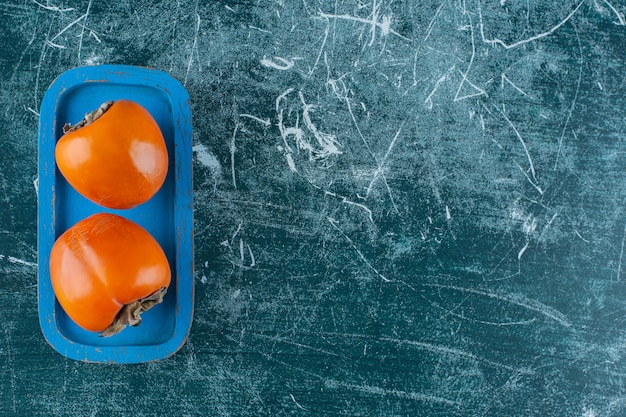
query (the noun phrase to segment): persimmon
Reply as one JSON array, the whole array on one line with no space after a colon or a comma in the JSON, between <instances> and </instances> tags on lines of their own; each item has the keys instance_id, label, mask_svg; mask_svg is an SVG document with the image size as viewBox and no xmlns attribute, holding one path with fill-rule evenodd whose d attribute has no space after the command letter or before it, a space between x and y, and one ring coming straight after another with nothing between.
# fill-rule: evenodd
<instances>
[{"instance_id":1,"label":"persimmon","mask_svg":"<svg viewBox=\"0 0 626 417\"><path fill-rule=\"evenodd\" d=\"M55 158L60 172L72 187L86 198L107 208L126 209L134 207L147 201L160 189L166 178L168 167L168 153L161 129L150 113L138 103L128 100L108 101L93 112L86 114L82 121L73 126L66 124L64 128L64 135L58 140L55 150Z\"/></svg>"},{"instance_id":2,"label":"persimmon","mask_svg":"<svg viewBox=\"0 0 626 417\"><path fill-rule=\"evenodd\" d=\"M63 233L53 245L50 256L50 276L54 292L62 308L77 325L89 331L100 332L104 336L116 334L128 325L136 326L141 322L140 314L162 301L171 281L171 273L168 261L160 245L148 231L132 221L117 215L108 213L98 213L80 221Z\"/></svg>"}]
</instances>

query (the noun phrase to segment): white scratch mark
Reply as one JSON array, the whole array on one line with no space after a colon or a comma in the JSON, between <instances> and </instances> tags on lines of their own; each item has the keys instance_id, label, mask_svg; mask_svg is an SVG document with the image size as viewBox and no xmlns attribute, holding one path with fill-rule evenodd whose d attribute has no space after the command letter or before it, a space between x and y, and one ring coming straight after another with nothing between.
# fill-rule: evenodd
<instances>
[{"instance_id":1,"label":"white scratch mark","mask_svg":"<svg viewBox=\"0 0 626 417\"><path fill-rule=\"evenodd\" d=\"M510 80L505 73L501 73L501 89L504 89L504 83L505 81L521 94L525 96L529 95L525 92Z\"/></svg>"},{"instance_id":2,"label":"white scratch mark","mask_svg":"<svg viewBox=\"0 0 626 417\"><path fill-rule=\"evenodd\" d=\"M40 3L35 0L33 0L34 3L42 8L46 10L58 12L62 12L60 13L72 11L75 9L73 8L61 8L58 6L45 5Z\"/></svg>"},{"instance_id":3,"label":"white scratch mark","mask_svg":"<svg viewBox=\"0 0 626 417\"><path fill-rule=\"evenodd\" d=\"M236 230L231 238L231 242L233 242L235 238L241 230L242 228L242 223L240 222L237 229Z\"/></svg>"},{"instance_id":4,"label":"white scratch mark","mask_svg":"<svg viewBox=\"0 0 626 417\"><path fill-rule=\"evenodd\" d=\"M372 0L371 27L371 37L368 46L372 46L374 44L376 37L376 30L377 28L376 23L380 19L378 18L380 5L376 0ZM389 29L388 25L384 28L381 27L381 31L383 32L383 36L386 36L385 32L388 33ZM390 23L390 19L389 20Z\"/></svg>"},{"instance_id":5,"label":"white scratch mark","mask_svg":"<svg viewBox=\"0 0 626 417\"><path fill-rule=\"evenodd\" d=\"M293 136L295 140L298 149L304 149L308 151L310 155L310 159L314 159L313 154L314 150L309 143L305 141L304 136L304 132L301 128L297 127L291 127L285 128L282 122L282 108L279 115L279 124L282 128L278 129L281 131L281 136L285 145L285 149L290 153L294 152L288 144L287 139L291 136Z\"/></svg>"},{"instance_id":6,"label":"white scratch mark","mask_svg":"<svg viewBox=\"0 0 626 417\"><path fill-rule=\"evenodd\" d=\"M291 399L298 408L304 411L308 411L308 409L300 405L296 400L293 394L289 394L289 395Z\"/></svg>"},{"instance_id":7,"label":"white scratch mark","mask_svg":"<svg viewBox=\"0 0 626 417\"><path fill-rule=\"evenodd\" d=\"M333 379L326 379L325 383L328 388L335 389L346 389L370 395L387 396L391 396L404 399L408 399L414 401L420 401L428 403L435 403L444 404L448 406L460 406L461 404L455 401L434 395L415 392L411 392L368 385L353 384L335 380Z\"/></svg>"},{"instance_id":8,"label":"white scratch mark","mask_svg":"<svg viewBox=\"0 0 626 417\"><path fill-rule=\"evenodd\" d=\"M310 160L323 160L332 155L337 155L342 153L338 147L341 146L334 135L322 132L313 124L310 114L316 106L306 103L303 93L298 91L298 95L302 104L302 117L306 127L314 137L319 147L316 147L308 141L303 130L299 127L297 121L295 127L285 127L283 120L283 111L280 107L281 102L294 90L290 88L278 96L275 104L278 121L278 126L287 154L293 153L292 148L288 145L287 139L292 136L295 140L298 150L304 150L308 152Z\"/></svg>"},{"instance_id":9,"label":"white scratch mark","mask_svg":"<svg viewBox=\"0 0 626 417\"><path fill-rule=\"evenodd\" d=\"M45 5L40 3L35 0L33 0L34 3L42 8L46 10L58 12L62 12L60 13L72 11L75 9L73 8L61 8L58 6Z\"/></svg>"},{"instance_id":10,"label":"white scratch mark","mask_svg":"<svg viewBox=\"0 0 626 417\"><path fill-rule=\"evenodd\" d=\"M377 165L377 171L376 176L380 176L384 183L392 205L396 212L399 214L399 211L395 203L393 195L384 173L383 168L377 157L373 152L363 134L352 109L351 101L347 94L348 90L342 80L343 76L333 80L330 76L330 68L327 84L331 86L333 92L339 100L344 101L354 126L363 144ZM368 211L370 220L373 223L371 211L361 204L353 203L344 197L342 197L345 203L352 204L362 207ZM368 111L365 105L363 102L360 103L364 111ZM326 55L326 52L324 55L327 68L329 68ZM390 152L393 145L388 149L388 153ZM364 199L364 197L362 197L357 194L358 197ZM392 142L398 139L396 137ZM372 185L370 184L370 190Z\"/></svg>"},{"instance_id":11,"label":"white scratch mark","mask_svg":"<svg viewBox=\"0 0 626 417\"><path fill-rule=\"evenodd\" d=\"M417 71L418 73L417 64L417 60L422 47L428 40L432 32L435 22L441 13L442 10L446 4L447 4L448 0L444 0L438 7L434 15L431 19L427 28L427 32L424 38L421 43L416 50L414 57L413 68L413 85L417 85Z\"/></svg>"},{"instance_id":12,"label":"white scratch mark","mask_svg":"<svg viewBox=\"0 0 626 417\"><path fill-rule=\"evenodd\" d=\"M446 216L446 220L450 220L452 219L451 212L449 208L450 207L446 205L445 208Z\"/></svg>"},{"instance_id":13,"label":"white scratch mark","mask_svg":"<svg viewBox=\"0 0 626 417\"><path fill-rule=\"evenodd\" d=\"M249 244L246 244L247 250L248 248L248 252L251 261L249 266L252 267L254 267L256 264L255 258L251 248Z\"/></svg>"},{"instance_id":14,"label":"white scratch mark","mask_svg":"<svg viewBox=\"0 0 626 417\"><path fill-rule=\"evenodd\" d=\"M482 12L480 6L480 2L478 3L479 7L478 8L480 23L480 29L483 42L489 44L494 45L498 44L506 49L511 49L543 38L549 36L570 20L586 0L581 0L572 12L571 12L560 22L547 31L513 43L509 44L497 38L491 39L486 39L484 32L484 27L482 17Z\"/></svg>"},{"instance_id":15,"label":"white scratch mark","mask_svg":"<svg viewBox=\"0 0 626 417\"><path fill-rule=\"evenodd\" d=\"M532 185L542 196L544 191L542 189L536 182L536 179L531 178L528 173L519 163L515 162L515 164L520 170L526 178L531 185Z\"/></svg>"},{"instance_id":16,"label":"white scratch mark","mask_svg":"<svg viewBox=\"0 0 626 417\"><path fill-rule=\"evenodd\" d=\"M237 189L236 175L235 170L235 158L236 146L235 141L237 132L239 128L238 122L235 126L231 139L231 140L229 148L230 152L231 168L231 173L232 181L234 189Z\"/></svg>"},{"instance_id":17,"label":"white scratch mark","mask_svg":"<svg viewBox=\"0 0 626 417\"><path fill-rule=\"evenodd\" d=\"M344 237L353 248L359 256L364 263L378 276L385 282L392 282L384 276L369 262L358 248L354 242L337 226L338 221L330 217L327 217L327 220L331 225L334 228Z\"/></svg>"},{"instance_id":18,"label":"white scratch mark","mask_svg":"<svg viewBox=\"0 0 626 417\"><path fill-rule=\"evenodd\" d=\"M283 121L283 111L280 107L281 102L295 89L289 88L282 93L278 96L275 102L275 110L277 114L278 122L278 127L287 152L292 153L293 151L288 144L287 139L290 135L294 135L296 137L296 141L298 144L298 138L302 140L303 133L301 129L297 128L285 128Z\"/></svg>"},{"instance_id":19,"label":"white scratch mark","mask_svg":"<svg viewBox=\"0 0 626 417\"><path fill-rule=\"evenodd\" d=\"M560 214L557 212L555 212L552 217L547 223L544 227L541 233L540 237L542 236L551 225L558 216Z\"/></svg>"},{"instance_id":20,"label":"white scratch mark","mask_svg":"<svg viewBox=\"0 0 626 417\"><path fill-rule=\"evenodd\" d=\"M244 114L246 113L238 115L241 117L245 117L253 120L258 122L267 127L268 127L272 124L271 123L269 118L265 119L262 119L256 116L249 114Z\"/></svg>"},{"instance_id":21,"label":"white scratch mark","mask_svg":"<svg viewBox=\"0 0 626 417\"><path fill-rule=\"evenodd\" d=\"M469 63L465 72L461 72L462 78L461 82L460 82L454 98L454 103L462 100L484 95L487 96L485 89L480 88L470 81L468 80L467 76L473 64L475 57L476 51L473 24L470 13L464 12L468 15L470 33L472 52ZM463 96L459 95L461 91L466 83L470 85L476 92L467 94Z\"/></svg>"},{"instance_id":22,"label":"white scratch mark","mask_svg":"<svg viewBox=\"0 0 626 417\"><path fill-rule=\"evenodd\" d=\"M343 356L334 351L322 349L312 346L301 343L299 343L287 338L279 336L268 335L252 331L248 333L256 337L272 341L290 345L309 350L329 356L341 357Z\"/></svg>"},{"instance_id":23,"label":"white scratch mark","mask_svg":"<svg viewBox=\"0 0 626 417\"><path fill-rule=\"evenodd\" d=\"M34 97L35 107L37 107L39 103L39 97L38 99L39 91L39 78L41 74L41 69L43 65L46 55L48 45L45 41L41 47L41 52L39 55L39 61L37 65L37 73L35 76L35 88ZM48 28L48 32L46 35L46 39L50 38L50 33L52 29L52 24ZM24 55L25 49L20 58L20 63ZM31 43L34 39L35 34L33 32L33 37ZM30 46L30 42L28 45Z\"/></svg>"},{"instance_id":24,"label":"white scratch mark","mask_svg":"<svg viewBox=\"0 0 626 417\"><path fill-rule=\"evenodd\" d=\"M264 29L254 26L248 26L249 29L251 29L259 31L263 33L266 33L271 34L272 32L268 30Z\"/></svg>"},{"instance_id":25,"label":"white scratch mark","mask_svg":"<svg viewBox=\"0 0 626 417\"><path fill-rule=\"evenodd\" d=\"M619 25L623 26L626 25L626 23L624 19L624 16L610 3L606 0L603 0L606 5L610 8L617 17L619 22Z\"/></svg>"},{"instance_id":26,"label":"white scratch mark","mask_svg":"<svg viewBox=\"0 0 626 417\"><path fill-rule=\"evenodd\" d=\"M547 222L546 228L551 225L558 215L558 212L556 212L548 223Z\"/></svg>"},{"instance_id":27,"label":"white scratch mark","mask_svg":"<svg viewBox=\"0 0 626 417\"><path fill-rule=\"evenodd\" d=\"M33 181L33 185L35 189L36 194L38 197L39 185L39 177L36 177Z\"/></svg>"},{"instance_id":28,"label":"white scratch mark","mask_svg":"<svg viewBox=\"0 0 626 417\"><path fill-rule=\"evenodd\" d=\"M576 230L574 230L574 233L582 240L586 243L590 243L590 241L586 239ZM622 249L623 251L623 248Z\"/></svg>"},{"instance_id":29,"label":"white scratch mark","mask_svg":"<svg viewBox=\"0 0 626 417\"><path fill-rule=\"evenodd\" d=\"M26 110L32 113L38 117L40 116L40 113L35 110L32 108L28 106L29 107L25 106L24 105L25 110Z\"/></svg>"},{"instance_id":30,"label":"white scratch mark","mask_svg":"<svg viewBox=\"0 0 626 417\"><path fill-rule=\"evenodd\" d=\"M264 56L264 58L259 62L266 67L284 71L291 69L294 65L294 61L279 57L274 57L273 60L268 58Z\"/></svg>"},{"instance_id":31,"label":"white scratch mark","mask_svg":"<svg viewBox=\"0 0 626 417\"><path fill-rule=\"evenodd\" d=\"M432 287L440 289L447 289L460 292L478 295L507 302L540 314L566 327L572 327L572 324L568 318L561 312L540 302L526 297L522 295L514 294L504 294L455 286L439 284L422 284L428 287Z\"/></svg>"},{"instance_id":32,"label":"white scratch mark","mask_svg":"<svg viewBox=\"0 0 626 417\"><path fill-rule=\"evenodd\" d=\"M341 146L334 135L325 133L318 130L311 120L310 113L314 110L315 106L307 104L301 91L299 91L298 94L303 106L302 114L305 125L311 132L317 141L321 148L320 154L324 157L333 154L339 154L343 153L337 147Z\"/></svg>"},{"instance_id":33,"label":"white scratch mark","mask_svg":"<svg viewBox=\"0 0 626 417\"><path fill-rule=\"evenodd\" d=\"M492 326L502 327L517 326L526 326L536 322L537 318L534 318L527 320L516 321L500 322L489 321L476 319L474 318L468 317L462 314L458 314L451 311L447 311L446 314L464 320L475 323L487 325Z\"/></svg>"},{"instance_id":34,"label":"white scratch mark","mask_svg":"<svg viewBox=\"0 0 626 417\"><path fill-rule=\"evenodd\" d=\"M37 267L37 263L29 262L12 256L8 256L7 259L10 263L12 263L30 267Z\"/></svg>"},{"instance_id":35,"label":"white scratch mark","mask_svg":"<svg viewBox=\"0 0 626 417\"><path fill-rule=\"evenodd\" d=\"M530 175L518 164L518 166L524 173L526 177L532 185L536 188L539 193L543 195L544 191L542 189L538 184L534 164L529 152L528 148L523 138L520 133L512 122L504 112L505 111L499 111L503 117L514 131L516 136L522 145L528 161L529 165Z\"/></svg>"},{"instance_id":36,"label":"white scratch mark","mask_svg":"<svg viewBox=\"0 0 626 417\"><path fill-rule=\"evenodd\" d=\"M201 23L201 19L198 13L196 13L196 22L194 38L189 58L186 72L183 84L186 86L187 81L191 66L193 62L193 57L195 52L197 55L197 44L200 27Z\"/></svg>"},{"instance_id":37,"label":"white scratch mark","mask_svg":"<svg viewBox=\"0 0 626 417\"><path fill-rule=\"evenodd\" d=\"M46 43L50 46L54 48L60 49L64 49L68 48L66 46L54 43L49 40L45 40Z\"/></svg>"},{"instance_id":38,"label":"white scratch mark","mask_svg":"<svg viewBox=\"0 0 626 417\"><path fill-rule=\"evenodd\" d=\"M488 96L485 90L477 86L472 82L467 79L465 74L464 74L459 70L463 78L463 80L460 84L458 89L455 95L454 102L456 102L475 97L483 96ZM460 91L465 84L469 84L475 91L474 93L469 93L462 96L459 96Z\"/></svg>"},{"instance_id":39,"label":"white scratch mark","mask_svg":"<svg viewBox=\"0 0 626 417\"><path fill-rule=\"evenodd\" d=\"M559 144L554 166L554 170L556 171L561 153L563 141L565 136L565 132L569 124L574 109L577 102L577 99L581 85L582 78L583 62L583 51L581 42L580 37L578 31L574 25L577 38L579 49L579 70L577 84L573 100L568 112L559 140L558 144ZM575 137L575 132L573 132Z\"/></svg>"},{"instance_id":40,"label":"white scratch mark","mask_svg":"<svg viewBox=\"0 0 626 417\"><path fill-rule=\"evenodd\" d=\"M315 61L314 64L309 72L308 76L310 77L312 75L316 68L322 55L324 49L327 41L328 36L330 32L330 23L328 19L326 19L326 26L323 39Z\"/></svg>"},{"instance_id":41,"label":"white scratch mark","mask_svg":"<svg viewBox=\"0 0 626 417\"><path fill-rule=\"evenodd\" d=\"M240 239L239 241L239 245L240 257L242 264L244 260L244 244L243 239Z\"/></svg>"},{"instance_id":42,"label":"white scratch mark","mask_svg":"<svg viewBox=\"0 0 626 417\"><path fill-rule=\"evenodd\" d=\"M85 14L85 19L83 19L81 32L79 38L79 42L77 56L77 60L80 65L81 59L82 46L83 42L85 29L85 24L89 15L91 6L92 6L93 0L89 0Z\"/></svg>"},{"instance_id":43,"label":"white scratch mark","mask_svg":"<svg viewBox=\"0 0 626 417\"><path fill-rule=\"evenodd\" d=\"M36 14L35 19L33 26L33 31L32 35L25 48L23 49L19 59L14 67L10 80L11 83L15 80L17 72L20 67L23 60L28 50L31 46L35 40L37 35L38 30L38 26L39 14ZM48 30L49 35L51 25Z\"/></svg>"},{"instance_id":44,"label":"white scratch mark","mask_svg":"<svg viewBox=\"0 0 626 417\"><path fill-rule=\"evenodd\" d=\"M374 174L374 175L368 187L366 193L367 197L370 193L374 184L378 178L378 177L383 170L385 166L387 160L396 142L399 137L404 125L404 121L400 126L389 146L383 158Z\"/></svg>"},{"instance_id":45,"label":"white scratch mark","mask_svg":"<svg viewBox=\"0 0 626 417\"><path fill-rule=\"evenodd\" d=\"M97 34L92 30L91 29L89 35L93 37L98 43L101 43L101 41L99 37L98 38Z\"/></svg>"},{"instance_id":46,"label":"white scratch mark","mask_svg":"<svg viewBox=\"0 0 626 417\"><path fill-rule=\"evenodd\" d=\"M625 225L621 244L621 248L619 258L617 271L617 275L616 277L617 281L621 281L621 273L623 258L626 241L626 225Z\"/></svg>"},{"instance_id":47,"label":"white scratch mark","mask_svg":"<svg viewBox=\"0 0 626 417\"><path fill-rule=\"evenodd\" d=\"M375 11L370 19L362 18L346 14L334 14L320 13L320 16L327 19L335 19L351 21L367 24L372 26L372 37L368 45L371 46L375 39L375 30L378 29L381 31L381 35L385 37L392 34L402 39L410 42L411 40L400 34L391 28L391 23L392 17L387 15L382 17L380 21L378 18L378 9L376 1L373 2Z\"/></svg>"},{"instance_id":48,"label":"white scratch mark","mask_svg":"<svg viewBox=\"0 0 626 417\"><path fill-rule=\"evenodd\" d=\"M359 125L353 112L350 100L346 94L341 93L341 95L337 94L339 90L336 90L337 84L335 81L331 85L339 98L345 102L352 121L359 136L365 147L375 162L378 168L381 166L381 165L377 157L373 152L367 141L361 131ZM399 213L392 194L391 189L389 185L385 176L384 172L381 171L379 175L381 176L385 184L386 189L393 206L398 213ZM346 91L345 85L342 80L340 80L342 85L342 91Z\"/></svg>"},{"instance_id":49,"label":"white scratch mark","mask_svg":"<svg viewBox=\"0 0 626 417\"><path fill-rule=\"evenodd\" d=\"M349 205L353 205L362 209L366 211L368 215L368 219L373 225L372 211L366 206L360 203L357 203L346 198L347 197L337 195L337 194L332 192L326 191L325 193L334 197L337 197L341 199L343 203Z\"/></svg>"},{"instance_id":50,"label":"white scratch mark","mask_svg":"<svg viewBox=\"0 0 626 417\"><path fill-rule=\"evenodd\" d=\"M434 87L430 93L423 102L428 106L429 110L432 110L433 106L433 103L432 98L435 93L439 87L443 82L447 80L451 72L455 69L455 65L454 65L448 69L447 72L438 79Z\"/></svg>"},{"instance_id":51,"label":"white scratch mark","mask_svg":"<svg viewBox=\"0 0 626 417\"><path fill-rule=\"evenodd\" d=\"M59 32L48 41L52 42L56 39L73 26L81 21L87 17L87 14L83 14L75 20L71 22L66 26Z\"/></svg>"},{"instance_id":52,"label":"white scratch mark","mask_svg":"<svg viewBox=\"0 0 626 417\"><path fill-rule=\"evenodd\" d=\"M518 261L522 259L521 258L525 252L528 248L530 243L531 242L527 241L524 247L523 246L519 252L517 257Z\"/></svg>"},{"instance_id":53,"label":"white scratch mark","mask_svg":"<svg viewBox=\"0 0 626 417\"><path fill-rule=\"evenodd\" d=\"M352 205L359 208L363 210L367 213L368 219L370 223L374 224L373 220L372 211L368 207L363 204L352 201L346 197L338 194L334 192L326 190L319 186L313 183L310 179L305 177L305 180L313 187L318 190L323 192L324 194L341 200L342 203L348 205Z\"/></svg>"},{"instance_id":54,"label":"white scratch mark","mask_svg":"<svg viewBox=\"0 0 626 417\"><path fill-rule=\"evenodd\" d=\"M293 172L298 172L293 157L291 153L285 153L285 158L286 158L289 169Z\"/></svg>"},{"instance_id":55,"label":"white scratch mark","mask_svg":"<svg viewBox=\"0 0 626 417\"><path fill-rule=\"evenodd\" d=\"M512 372L523 374L532 374L532 370L522 369L517 369L507 365L489 360L468 352L456 348L419 341L398 339L386 337L381 337L380 340L386 342L402 345L406 345L425 350L437 354L461 358L478 363L482 363L490 367L498 369L503 369Z\"/></svg>"}]
</instances>

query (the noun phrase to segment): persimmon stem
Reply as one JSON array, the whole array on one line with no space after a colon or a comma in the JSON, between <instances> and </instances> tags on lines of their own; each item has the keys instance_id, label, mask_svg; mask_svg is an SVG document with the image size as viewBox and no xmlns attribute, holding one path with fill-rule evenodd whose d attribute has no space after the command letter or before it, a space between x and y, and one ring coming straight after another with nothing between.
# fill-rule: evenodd
<instances>
[{"instance_id":1,"label":"persimmon stem","mask_svg":"<svg viewBox=\"0 0 626 417\"><path fill-rule=\"evenodd\" d=\"M144 298L125 305L121 308L112 324L99 335L105 337L112 336L120 332L128 325L135 327L141 323L141 314L162 302L167 290L165 286Z\"/></svg>"},{"instance_id":2,"label":"persimmon stem","mask_svg":"<svg viewBox=\"0 0 626 417\"><path fill-rule=\"evenodd\" d=\"M115 101L106 101L95 110L91 112L85 114L84 118L79 122L73 126L69 123L66 123L63 127L63 133L65 134L79 129L92 123L104 114L112 105Z\"/></svg>"}]
</instances>

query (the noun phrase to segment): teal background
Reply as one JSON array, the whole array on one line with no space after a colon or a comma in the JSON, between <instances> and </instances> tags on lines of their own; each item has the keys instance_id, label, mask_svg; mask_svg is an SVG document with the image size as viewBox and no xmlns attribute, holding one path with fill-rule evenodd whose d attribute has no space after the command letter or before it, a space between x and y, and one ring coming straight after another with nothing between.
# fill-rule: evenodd
<instances>
[{"instance_id":1,"label":"teal background","mask_svg":"<svg viewBox=\"0 0 626 417\"><path fill-rule=\"evenodd\" d=\"M626 416L626 221L625 142L626 6L617 0L548 2L534 0L340 1L101 1L49 2L41 0L0 3L0 315L0 415L51 416L205 416L323 415L334 416ZM36 285L37 127L41 98L53 79L69 68L105 63L139 65L166 71L183 83L191 98L194 131L195 319L186 345L167 360L138 365L90 364L68 360L47 345L38 326Z\"/></svg>"}]
</instances>

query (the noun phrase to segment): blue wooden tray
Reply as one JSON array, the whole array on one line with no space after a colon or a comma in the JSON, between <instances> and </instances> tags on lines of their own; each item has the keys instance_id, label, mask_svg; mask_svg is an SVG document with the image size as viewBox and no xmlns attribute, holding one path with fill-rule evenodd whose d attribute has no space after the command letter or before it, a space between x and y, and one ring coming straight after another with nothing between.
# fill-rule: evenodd
<instances>
[{"instance_id":1,"label":"blue wooden tray","mask_svg":"<svg viewBox=\"0 0 626 417\"><path fill-rule=\"evenodd\" d=\"M164 72L131 66L115 65L103 65L76 68L61 74L52 84L44 95L40 113L38 169L39 173L38 212L38 303L40 324L45 337L53 348L69 358L90 362L137 363L161 359L174 354L185 342L192 322L193 306L193 245L191 119L188 94L180 83ZM161 245L169 260L172 271L172 282L163 303L143 314L141 326L127 328L117 335L106 338L80 328L66 315L54 296L49 274L49 253L56 238L75 223L96 212L109 212L119 214L141 225L152 234ZM55 143L62 135L62 128L65 123L74 124L106 100L129 99L143 105L153 116L162 130L170 157L168 174L163 186L151 200L131 210L113 210L104 208L89 201L76 192L65 180L57 169L54 157Z\"/></svg>"}]
</instances>

